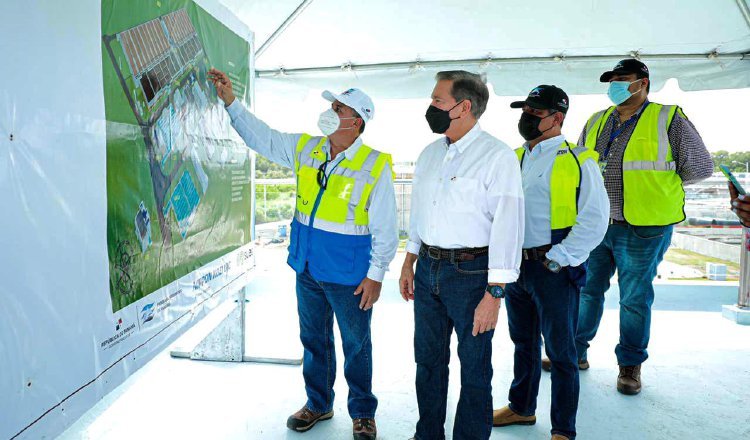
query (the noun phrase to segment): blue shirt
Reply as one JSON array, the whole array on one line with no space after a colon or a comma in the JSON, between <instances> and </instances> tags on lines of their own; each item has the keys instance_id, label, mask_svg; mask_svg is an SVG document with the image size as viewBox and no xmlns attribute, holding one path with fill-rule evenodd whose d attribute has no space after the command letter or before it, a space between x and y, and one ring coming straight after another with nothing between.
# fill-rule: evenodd
<instances>
[{"instance_id":1,"label":"blue shirt","mask_svg":"<svg viewBox=\"0 0 750 440\"><path fill-rule=\"evenodd\" d=\"M566 238L547 253L547 258L557 262L562 266L578 266L587 260L589 253L601 243L607 230L609 221L609 201L601 174L597 163L590 159L581 163L581 180L576 223ZM550 197L550 182L553 164L559 149L565 141L565 137L561 135L542 141L530 150L528 142L524 144L525 154L522 166L522 174L525 208L525 232L523 248L530 248L551 244Z\"/></svg>"}]
</instances>

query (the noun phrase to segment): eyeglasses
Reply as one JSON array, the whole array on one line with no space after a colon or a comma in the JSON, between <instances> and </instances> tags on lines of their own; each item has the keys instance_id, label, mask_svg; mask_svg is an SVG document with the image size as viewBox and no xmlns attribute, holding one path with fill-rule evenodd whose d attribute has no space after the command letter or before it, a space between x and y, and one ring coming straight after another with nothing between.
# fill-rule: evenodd
<instances>
[{"instance_id":1,"label":"eyeglasses","mask_svg":"<svg viewBox=\"0 0 750 440\"><path fill-rule=\"evenodd\" d=\"M327 189L328 177L326 174L326 169L327 165L329 162L329 160L327 160L321 164L318 169L317 178L317 182L320 187L324 190Z\"/></svg>"}]
</instances>

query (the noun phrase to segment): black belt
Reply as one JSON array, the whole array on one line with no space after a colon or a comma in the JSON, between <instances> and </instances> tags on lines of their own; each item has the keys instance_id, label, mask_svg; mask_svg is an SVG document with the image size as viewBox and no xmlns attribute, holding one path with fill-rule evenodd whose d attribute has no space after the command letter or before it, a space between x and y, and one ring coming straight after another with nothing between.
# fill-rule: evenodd
<instances>
[{"instance_id":1,"label":"black belt","mask_svg":"<svg viewBox=\"0 0 750 440\"><path fill-rule=\"evenodd\" d=\"M522 254L523 260L540 261L544 261L546 258L546 253L551 249L552 245L543 245L545 246L533 247L535 248L522 249Z\"/></svg>"},{"instance_id":2,"label":"black belt","mask_svg":"<svg viewBox=\"0 0 750 440\"><path fill-rule=\"evenodd\" d=\"M472 261L478 256L484 255L488 253L488 247L476 248L446 249L422 244L420 251L420 253L424 252L429 258L438 260L443 259L454 261Z\"/></svg>"},{"instance_id":3,"label":"black belt","mask_svg":"<svg viewBox=\"0 0 750 440\"><path fill-rule=\"evenodd\" d=\"M623 220L618 220L610 218L609 220L609 224L612 225L628 226L629 224L627 221Z\"/></svg>"}]
</instances>

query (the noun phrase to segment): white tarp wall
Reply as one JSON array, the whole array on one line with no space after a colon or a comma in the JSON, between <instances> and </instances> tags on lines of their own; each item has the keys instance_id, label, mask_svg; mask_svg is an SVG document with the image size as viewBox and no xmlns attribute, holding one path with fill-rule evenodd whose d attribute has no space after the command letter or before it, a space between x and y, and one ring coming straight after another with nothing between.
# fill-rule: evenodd
<instances>
[{"instance_id":1,"label":"white tarp wall","mask_svg":"<svg viewBox=\"0 0 750 440\"><path fill-rule=\"evenodd\" d=\"M226 29L247 49L238 55L247 65L235 67L249 77L252 70L252 32L227 9L214 0L197 1L199 9L189 0L114 0L40 1L5 0L0 3L0 145L0 198L3 212L0 218L0 438L53 438L231 292L244 286L253 261L249 232L233 245L234 250L167 271L160 270L155 290L128 293L127 301L115 305L110 248L118 229L107 221L118 217L117 206L107 197L122 181L123 198L130 197L129 186L143 183L136 170L119 169L120 158L107 158L111 136L124 133L132 148L117 150L129 153L155 133L133 124L113 123L117 118L133 119L133 112L126 105L119 116L116 105L105 112L106 66L111 61L102 43L103 27L118 20L133 19L133 26L156 18L136 36L163 41L165 54L188 40L191 28L177 15L161 20L151 9L161 7L165 14L183 8L200 36L204 29ZM173 63L172 82L161 80L153 73L139 75L144 82L135 85L136 70L152 69L157 53L132 55L129 67L120 48L118 67L127 74L131 96L150 95L138 110L147 115L161 98L170 104L167 108L184 121L196 114L192 105L201 105L205 114L219 119L195 125L212 127L212 133L192 133L182 126L181 138L174 140L174 150L160 153L163 168L169 165L167 157L184 167L181 183L189 186L200 200L220 197L210 191L224 190L233 210L243 209L243 231L250 231L252 160L246 150L240 150L214 95L212 99L205 82L206 62L221 67L224 60L211 58L209 43L187 45L201 65ZM151 210L151 225L137 198L149 201L149 193L134 196L135 205L127 204L125 227L136 228L140 235L131 234L129 255L135 267L138 258L156 248L175 255L189 248L178 246L200 232L207 208L196 199L186 208L173 182L174 193L164 208L165 225L157 225L157 212ZM212 142L223 145L213 156L206 153L208 146L178 143L212 135ZM172 96L179 75L193 88ZM158 235L172 228L172 244L156 243ZM231 189L211 179L231 172ZM115 83L113 98L125 102L126 93ZM148 161L144 152L128 156ZM156 33L172 31L169 41ZM151 94L141 90L151 80ZM250 96L251 86L246 80L246 96ZM193 248L196 258L203 248ZM147 43L141 49L153 50Z\"/></svg>"}]
</instances>

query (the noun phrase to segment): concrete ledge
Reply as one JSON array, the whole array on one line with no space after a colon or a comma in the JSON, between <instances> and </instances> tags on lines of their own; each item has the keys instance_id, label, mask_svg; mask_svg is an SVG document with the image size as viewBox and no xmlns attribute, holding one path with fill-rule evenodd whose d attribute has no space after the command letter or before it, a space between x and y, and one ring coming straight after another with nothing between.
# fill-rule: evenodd
<instances>
[{"instance_id":1,"label":"concrete ledge","mask_svg":"<svg viewBox=\"0 0 750 440\"><path fill-rule=\"evenodd\" d=\"M735 322L741 325L750 325L750 308L741 308L736 305L722 305L722 315L726 318Z\"/></svg>"},{"instance_id":2,"label":"concrete ledge","mask_svg":"<svg viewBox=\"0 0 750 440\"><path fill-rule=\"evenodd\" d=\"M672 245L678 248L694 252L703 255L740 264L740 246L728 244L712 240L695 235L691 235L675 231L672 237Z\"/></svg>"}]
</instances>

